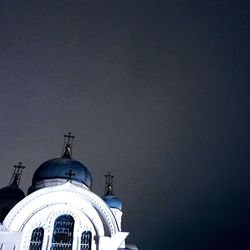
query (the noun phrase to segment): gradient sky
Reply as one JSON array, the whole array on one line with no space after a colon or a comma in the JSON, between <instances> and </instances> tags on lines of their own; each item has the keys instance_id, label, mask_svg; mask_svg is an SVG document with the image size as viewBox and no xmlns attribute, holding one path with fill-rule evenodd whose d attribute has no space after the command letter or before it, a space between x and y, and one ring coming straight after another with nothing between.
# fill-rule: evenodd
<instances>
[{"instance_id":1,"label":"gradient sky","mask_svg":"<svg viewBox=\"0 0 250 250\"><path fill-rule=\"evenodd\" d=\"M72 156L88 167L94 179L93 191L102 196L104 189L104 175L109 169L115 176L113 192L122 199L124 209L123 230L131 233L128 240L137 244L141 250L195 250L250 249L250 203L249 199L250 157L250 114L250 72L249 68L250 42L250 1L215 0L203 1L175 0L154 1L140 0L89 1L81 0L0 0L0 95L1 187L7 185L13 170L12 166L20 161L26 166L20 186L25 192L30 185L34 171L43 161L60 156L63 142L63 135L70 130L76 137Z\"/></svg>"}]
</instances>

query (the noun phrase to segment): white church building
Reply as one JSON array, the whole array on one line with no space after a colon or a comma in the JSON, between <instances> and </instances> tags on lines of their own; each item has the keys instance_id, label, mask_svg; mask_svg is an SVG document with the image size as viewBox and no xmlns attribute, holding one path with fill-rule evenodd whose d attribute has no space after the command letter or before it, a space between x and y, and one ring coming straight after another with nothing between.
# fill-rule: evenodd
<instances>
[{"instance_id":1,"label":"white church building","mask_svg":"<svg viewBox=\"0 0 250 250\"><path fill-rule=\"evenodd\" d=\"M91 190L92 178L88 169L80 162L72 159L72 144L74 137L70 133L65 136L64 151L61 157L49 160L40 165L33 175L32 184L28 190L27 197L19 187L20 179L23 168L22 164L15 166L15 171L8 186L0 189L0 250L98 250L139 249L134 245L125 243L128 232L123 232L121 227L122 217L122 204L119 198L113 195L113 191L112 176L108 173L106 176L106 189L104 197L100 197Z\"/></svg>"}]
</instances>

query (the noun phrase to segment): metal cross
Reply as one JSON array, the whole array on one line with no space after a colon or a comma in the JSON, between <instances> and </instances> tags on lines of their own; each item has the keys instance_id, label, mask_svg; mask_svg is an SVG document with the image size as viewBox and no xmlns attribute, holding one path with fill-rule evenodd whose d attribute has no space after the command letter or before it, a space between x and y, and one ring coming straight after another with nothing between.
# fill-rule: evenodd
<instances>
[{"instance_id":1,"label":"metal cross","mask_svg":"<svg viewBox=\"0 0 250 250\"><path fill-rule=\"evenodd\" d=\"M72 154L73 141L75 137L76 136L72 136L70 131L67 135L65 133L64 138L64 143L62 153L62 157L67 158L71 158Z\"/></svg>"},{"instance_id":2,"label":"metal cross","mask_svg":"<svg viewBox=\"0 0 250 250\"><path fill-rule=\"evenodd\" d=\"M65 143L70 144L71 144L73 140L75 137L76 136L72 136L71 133L72 132L68 132L67 136L66 134L64 135L65 139ZM66 139L67 137L67 141L66 143Z\"/></svg>"},{"instance_id":3,"label":"metal cross","mask_svg":"<svg viewBox=\"0 0 250 250\"><path fill-rule=\"evenodd\" d=\"M26 167L22 165L22 162L19 162L18 165L14 165L14 168L17 170L14 170L18 173L21 173L22 171L22 170Z\"/></svg>"},{"instance_id":4,"label":"metal cross","mask_svg":"<svg viewBox=\"0 0 250 250\"><path fill-rule=\"evenodd\" d=\"M73 172L70 168L69 172L66 172L65 175L69 176L69 181L71 182L73 176L75 176L75 172L74 174Z\"/></svg>"},{"instance_id":5,"label":"metal cross","mask_svg":"<svg viewBox=\"0 0 250 250\"><path fill-rule=\"evenodd\" d=\"M111 172L109 172L105 175L106 181L106 188L105 192L106 190L106 195L112 195L113 193L113 178L114 176L109 173Z\"/></svg>"},{"instance_id":6,"label":"metal cross","mask_svg":"<svg viewBox=\"0 0 250 250\"><path fill-rule=\"evenodd\" d=\"M18 165L14 165L14 167L15 169L10 181L9 185L12 185L10 184L17 186L19 186L22 173L22 170L26 167L22 165L22 162L19 162Z\"/></svg>"}]
</instances>

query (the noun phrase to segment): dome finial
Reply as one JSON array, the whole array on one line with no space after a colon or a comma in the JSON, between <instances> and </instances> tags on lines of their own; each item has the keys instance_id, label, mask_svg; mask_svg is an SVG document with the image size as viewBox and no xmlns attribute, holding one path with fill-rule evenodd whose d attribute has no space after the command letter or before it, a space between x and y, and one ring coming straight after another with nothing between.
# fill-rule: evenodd
<instances>
[{"instance_id":1,"label":"dome finial","mask_svg":"<svg viewBox=\"0 0 250 250\"><path fill-rule=\"evenodd\" d=\"M9 186L12 186L19 187L20 182L22 173L22 170L26 167L22 165L22 161L21 163L20 161L18 165L14 165L14 169L15 168L12 176L9 183Z\"/></svg>"},{"instance_id":2,"label":"dome finial","mask_svg":"<svg viewBox=\"0 0 250 250\"><path fill-rule=\"evenodd\" d=\"M63 152L62 157L65 158L71 158L72 155L73 141L75 137L76 136L72 136L70 131L67 135L65 133L64 137L64 141Z\"/></svg>"},{"instance_id":3,"label":"dome finial","mask_svg":"<svg viewBox=\"0 0 250 250\"><path fill-rule=\"evenodd\" d=\"M109 173L111 172L108 172L105 176L106 180L105 193L105 195L113 195L113 178L114 176Z\"/></svg>"}]
</instances>

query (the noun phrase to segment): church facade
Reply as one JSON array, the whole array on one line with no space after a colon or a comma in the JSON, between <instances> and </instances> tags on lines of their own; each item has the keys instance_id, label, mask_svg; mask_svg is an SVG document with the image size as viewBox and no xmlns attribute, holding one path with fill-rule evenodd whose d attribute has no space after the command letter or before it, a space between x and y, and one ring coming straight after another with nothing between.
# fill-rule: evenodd
<instances>
[{"instance_id":1,"label":"church facade","mask_svg":"<svg viewBox=\"0 0 250 250\"><path fill-rule=\"evenodd\" d=\"M119 198L113 195L113 187L112 180L113 176L106 174L106 189L104 197L100 197L91 190L92 177L88 169L81 162L71 159L72 141L74 137L69 134L65 136L64 150L62 157L49 160L43 163L34 173L31 186L28 191L28 195L25 197L19 186L21 171L24 167L20 164L16 167L10 184L6 187L0 190L0 250L48 250L107 250L130 249L139 249L134 245L125 243L128 232L123 232L121 227L122 217L122 204Z\"/></svg>"}]
</instances>

